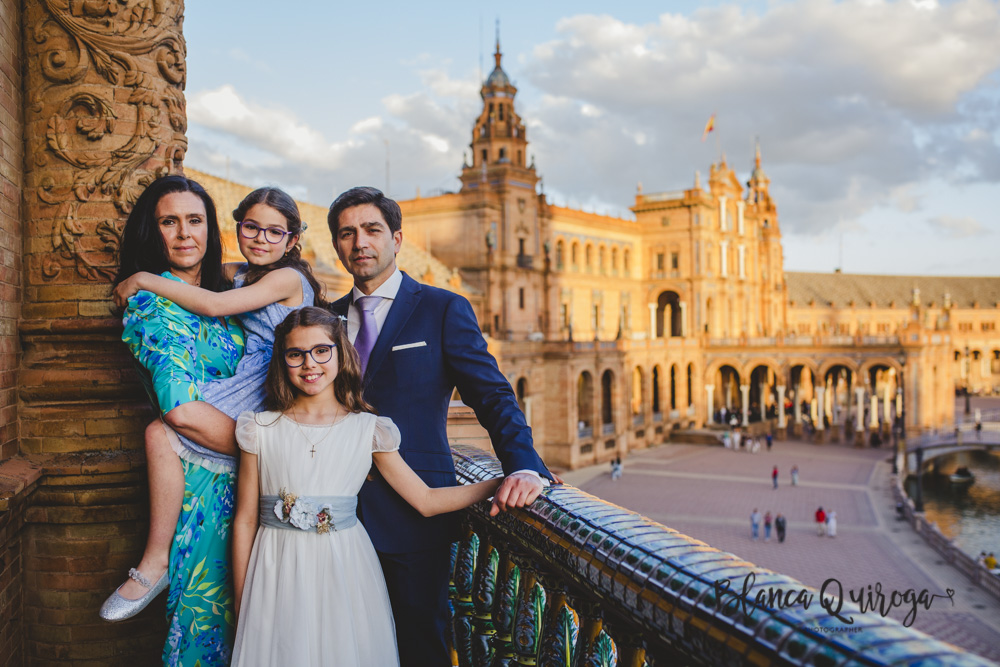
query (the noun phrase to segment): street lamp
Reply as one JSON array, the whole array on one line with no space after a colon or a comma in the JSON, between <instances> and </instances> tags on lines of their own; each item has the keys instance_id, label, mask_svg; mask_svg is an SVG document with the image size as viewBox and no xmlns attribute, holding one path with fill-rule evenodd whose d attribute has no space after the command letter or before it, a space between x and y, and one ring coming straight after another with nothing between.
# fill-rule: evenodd
<instances>
[{"instance_id":1,"label":"street lamp","mask_svg":"<svg viewBox=\"0 0 1000 667\"><path fill-rule=\"evenodd\" d=\"M965 408L964 413L966 416L970 415L970 389L971 373L970 350L968 345L965 345L964 349L965 361Z\"/></svg>"}]
</instances>

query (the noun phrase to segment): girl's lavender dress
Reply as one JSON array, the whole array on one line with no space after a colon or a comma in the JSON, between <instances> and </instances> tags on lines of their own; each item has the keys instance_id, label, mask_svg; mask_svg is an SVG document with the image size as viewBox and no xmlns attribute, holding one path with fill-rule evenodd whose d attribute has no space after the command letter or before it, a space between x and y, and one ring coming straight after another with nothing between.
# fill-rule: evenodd
<instances>
[{"instance_id":1,"label":"girl's lavender dress","mask_svg":"<svg viewBox=\"0 0 1000 667\"><path fill-rule=\"evenodd\" d=\"M299 305L292 307L274 303L257 310L245 313L238 317L246 333L246 343L245 352L232 377L215 380L199 385L203 400L235 420L242 412L262 410L265 396L264 384L273 349L275 328L292 312L306 306L313 306L315 294L307 279L300 273L303 299ZM236 459L201 446L178 433L179 444L172 441L173 448L182 460L193 461L215 472L228 472L235 469ZM247 266L243 265L234 276L234 288L243 287Z\"/></svg>"}]
</instances>

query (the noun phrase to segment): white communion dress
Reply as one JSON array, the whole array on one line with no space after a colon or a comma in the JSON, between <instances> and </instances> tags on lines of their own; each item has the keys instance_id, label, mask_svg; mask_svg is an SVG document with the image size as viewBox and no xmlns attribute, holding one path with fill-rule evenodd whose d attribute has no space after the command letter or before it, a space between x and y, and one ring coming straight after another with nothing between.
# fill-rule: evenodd
<instances>
[{"instance_id":1,"label":"white communion dress","mask_svg":"<svg viewBox=\"0 0 1000 667\"><path fill-rule=\"evenodd\" d=\"M244 413L237 420L237 439L242 450L258 455L261 521L252 549L238 622L232 666L377 667L398 665L395 632L389 600L378 557L364 528L355 518L356 497L372 465L372 452L398 450L400 433L390 419L365 413L350 414L330 427L299 424L286 415L272 412ZM333 529L324 530L330 517Z\"/></svg>"}]
</instances>

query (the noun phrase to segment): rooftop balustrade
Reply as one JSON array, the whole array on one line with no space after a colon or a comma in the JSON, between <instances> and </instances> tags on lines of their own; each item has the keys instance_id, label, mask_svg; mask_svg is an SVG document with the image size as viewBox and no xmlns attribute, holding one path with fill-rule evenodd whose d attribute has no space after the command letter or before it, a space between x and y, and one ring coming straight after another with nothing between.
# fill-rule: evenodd
<instances>
[{"instance_id":1,"label":"rooftop balustrade","mask_svg":"<svg viewBox=\"0 0 1000 667\"><path fill-rule=\"evenodd\" d=\"M627 665L637 667L659 665L810 665L819 667L910 664L964 666L993 664L874 613L863 613L845 598L839 614L851 622L839 619L820 604L820 592L789 577L760 568L628 510L616 506L567 485L550 488L528 508L490 518L485 502L465 511L465 537L454 546L453 626L458 662L462 667L504 665ZM498 460L475 447L455 446L453 453L460 482L469 483L502 475ZM778 602L755 604L756 592L782 591ZM802 595L814 598L808 607L797 602ZM741 596L748 581L752 584L751 594Z\"/></svg>"}]
</instances>

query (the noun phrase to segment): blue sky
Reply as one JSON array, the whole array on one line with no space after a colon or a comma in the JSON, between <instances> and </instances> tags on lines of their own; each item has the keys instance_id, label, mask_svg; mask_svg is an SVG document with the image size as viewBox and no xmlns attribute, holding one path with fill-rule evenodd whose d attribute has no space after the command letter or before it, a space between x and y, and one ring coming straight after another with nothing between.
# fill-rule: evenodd
<instances>
[{"instance_id":1,"label":"blue sky","mask_svg":"<svg viewBox=\"0 0 1000 667\"><path fill-rule=\"evenodd\" d=\"M385 187L388 153L390 194L401 199L458 188L457 177L478 110L480 78L491 70L495 19L500 18L504 69L519 88L517 103L546 193L557 204L626 216L639 182L646 193L687 188L723 153L742 181L749 175L757 136L779 210L787 270L956 275L1000 275L995 259L1000 233L1000 3L987 0L740 2L486 2L379 3L302 2L279 6L252 0L187 2L184 31L188 47L189 166L253 185L275 184L308 201L327 206L335 194L357 183ZM718 130L702 143L702 127L713 112Z\"/></svg>"}]
</instances>

